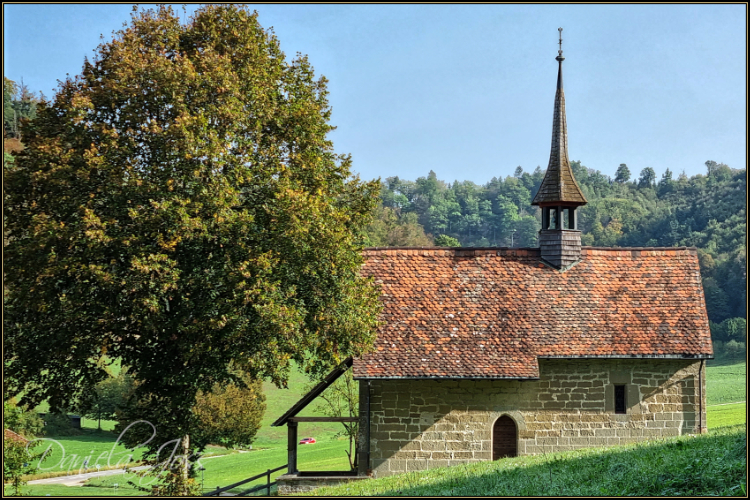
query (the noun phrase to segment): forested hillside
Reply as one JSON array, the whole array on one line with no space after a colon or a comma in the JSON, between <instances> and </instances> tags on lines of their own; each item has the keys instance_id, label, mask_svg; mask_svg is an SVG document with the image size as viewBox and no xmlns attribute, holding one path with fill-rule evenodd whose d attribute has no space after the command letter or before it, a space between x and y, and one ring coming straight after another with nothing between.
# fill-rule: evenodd
<instances>
[{"instance_id":1,"label":"forested hillside","mask_svg":"<svg viewBox=\"0 0 750 500\"><path fill-rule=\"evenodd\" d=\"M746 318L746 172L712 161L706 162L707 174L687 177L684 173L676 176L668 170L658 180L653 168L644 168L634 180L626 164L621 164L614 179L577 161L571 163L575 175L589 203L578 211L583 245L614 247L661 246L696 246L698 250L709 317L715 339L724 343L733 342L729 347L738 352L745 341L745 322L733 318ZM427 176L410 181L391 176L383 181L381 191L382 207L364 239L367 246L422 246L430 243L440 245L537 247L537 231L541 228L540 212L531 202L545 174L539 167L531 174L518 167L513 176L492 179L482 186L469 181L443 182L432 170Z\"/></svg>"}]
</instances>

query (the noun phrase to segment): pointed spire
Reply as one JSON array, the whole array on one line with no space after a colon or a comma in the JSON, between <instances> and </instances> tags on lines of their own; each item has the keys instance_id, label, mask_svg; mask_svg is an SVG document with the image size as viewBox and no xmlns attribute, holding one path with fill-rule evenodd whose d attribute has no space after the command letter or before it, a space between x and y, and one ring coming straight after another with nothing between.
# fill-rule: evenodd
<instances>
[{"instance_id":1,"label":"pointed spire","mask_svg":"<svg viewBox=\"0 0 750 500\"><path fill-rule=\"evenodd\" d=\"M562 28L559 28L560 37L559 42L560 48L556 59L559 64L556 95L554 109L552 139L550 158L546 173L539 190L533 200L531 205L538 205L542 204L549 205L559 204L570 205L583 205L587 203L573 175L568 156L568 148L564 93L563 89L562 66L563 57L561 45L562 41Z\"/></svg>"}]
</instances>

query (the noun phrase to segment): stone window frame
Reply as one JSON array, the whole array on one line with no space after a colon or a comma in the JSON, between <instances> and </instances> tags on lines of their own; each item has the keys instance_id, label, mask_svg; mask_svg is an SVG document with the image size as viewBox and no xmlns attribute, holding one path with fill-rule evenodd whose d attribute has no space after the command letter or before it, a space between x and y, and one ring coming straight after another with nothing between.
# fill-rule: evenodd
<instances>
[{"instance_id":1,"label":"stone window frame","mask_svg":"<svg viewBox=\"0 0 750 500\"><path fill-rule=\"evenodd\" d=\"M526 430L525 421L521 412L517 411L492 411L489 416L489 424L488 429L490 437L489 441L490 445L489 451L490 453L490 457L488 461L492 462L492 451L494 448L494 435L493 431L496 421L503 416L507 416L513 420L516 426L516 450L517 456L521 456L521 433Z\"/></svg>"},{"instance_id":2,"label":"stone window frame","mask_svg":"<svg viewBox=\"0 0 750 500\"><path fill-rule=\"evenodd\" d=\"M640 413L639 405L640 401L640 390L638 385L632 383L632 374L630 369L622 370L617 369L609 372L609 382L606 387L605 396L605 406L604 411L614 416L617 421L628 421L633 413ZM615 385L625 385L625 413L615 413Z\"/></svg>"}]
</instances>

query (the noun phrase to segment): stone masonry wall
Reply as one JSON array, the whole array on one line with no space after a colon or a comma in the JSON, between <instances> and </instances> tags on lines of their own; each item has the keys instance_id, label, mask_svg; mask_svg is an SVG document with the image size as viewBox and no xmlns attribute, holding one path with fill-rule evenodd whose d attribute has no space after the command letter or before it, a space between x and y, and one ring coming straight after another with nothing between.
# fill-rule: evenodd
<instances>
[{"instance_id":1,"label":"stone masonry wall","mask_svg":"<svg viewBox=\"0 0 750 500\"><path fill-rule=\"evenodd\" d=\"M636 441L699 432L699 420L705 430L705 372L703 376L703 414L699 418L698 387L699 360L632 359L575 360L539 359L540 379L531 381L477 380L371 380L370 468L377 477L410 471L492 459L492 427L497 418L507 414L515 421L518 431L517 451L519 455L630 443ZM614 385L626 385L626 414L614 414ZM367 382L363 381L359 393L366 391Z\"/></svg>"}]
</instances>

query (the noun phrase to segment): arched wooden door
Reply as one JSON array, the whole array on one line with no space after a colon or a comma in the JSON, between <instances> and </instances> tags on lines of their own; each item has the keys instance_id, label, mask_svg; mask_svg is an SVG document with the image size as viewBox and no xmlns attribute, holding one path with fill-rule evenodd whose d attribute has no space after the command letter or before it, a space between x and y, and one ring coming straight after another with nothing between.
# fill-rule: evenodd
<instances>
[{"instance_id":1,"label":"arched wooden door","mask_svg":"<svg viewBox=\"0 0 750 500\"><path fill-rule=\"evenodd\" d=\"M496 420L493 426L492 436L493 444L493 461L505 457L513 457L517 455L517 431L515 423L509 416L505 415Z\"/></svg>"}]
</instances>

